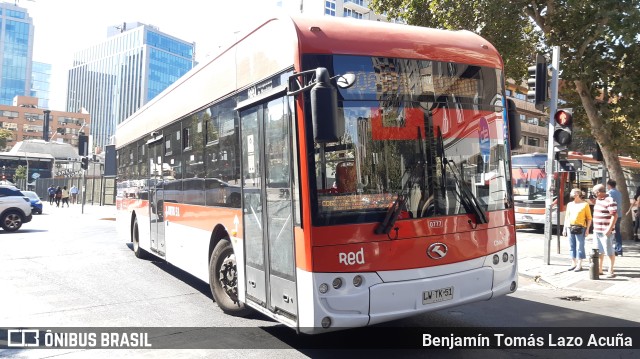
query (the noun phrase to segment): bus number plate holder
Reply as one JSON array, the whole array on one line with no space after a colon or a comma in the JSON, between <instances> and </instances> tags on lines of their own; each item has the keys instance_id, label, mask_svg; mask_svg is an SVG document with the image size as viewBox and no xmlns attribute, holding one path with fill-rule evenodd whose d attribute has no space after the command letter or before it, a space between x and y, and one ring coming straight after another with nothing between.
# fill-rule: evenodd
<instances>
[{"instance_id":1,"label":"bus number plate holder","mask_svg":"<svg viewBox=\"0 0 640 359\"><path fill-rule=\"evenodd\" d=\"M453 295L454 287L441 288L441 289L425 291L423 293L423 299L422 301L423 305L446 301L453 299Z\"/></svg>"}]
</instances>

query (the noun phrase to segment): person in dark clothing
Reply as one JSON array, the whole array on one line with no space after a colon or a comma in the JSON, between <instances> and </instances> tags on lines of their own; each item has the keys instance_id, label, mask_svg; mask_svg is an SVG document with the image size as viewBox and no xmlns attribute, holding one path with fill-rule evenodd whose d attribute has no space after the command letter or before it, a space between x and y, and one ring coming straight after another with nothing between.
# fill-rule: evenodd
<instances>
[{"instance_id":1,"label":"person in dark clothing","mask_svg":"<svg viewBox=\"0 0 640 359\"><path fill-rule=\"evenodd\" d=\"M60 186L59 185L56 189L55 194L55 199L56 207L59 207L60 205L61 200L62 196L62 190Z\"/></svg>"},{"instance_id":2,"label":"person in dark clothing","mask_svg":"<svg viewBox=\"0 0 640 359\"><path fill-rule=\"evenodd\" d=\"M52 186L50 186L47 191L48 191L49 200L49 204L52 205L54 204L55 198L56 188Z\"/></svg>"}]
</instances>

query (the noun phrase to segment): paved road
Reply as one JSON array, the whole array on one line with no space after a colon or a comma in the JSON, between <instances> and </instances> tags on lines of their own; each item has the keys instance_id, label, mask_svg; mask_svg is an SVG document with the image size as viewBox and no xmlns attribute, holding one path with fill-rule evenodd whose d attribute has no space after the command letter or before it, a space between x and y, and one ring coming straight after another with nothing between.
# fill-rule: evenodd
<instances>
[{"instance_id":1,"label":"paved road","mask_svg":"<svg viewBox=\"0 0 640 359\"><path fill-rule=\"evenodd\" d=\"M158 327L200 327L205 329L180 337L182 347L195 347L210 339L211 330L217 331L217 342L231 349L222 350L154 351L40 350L0 352L0 356L37 357L62 356L66 358L141 355L149 357L231 357L236 358L341 356L342 352L333 352L314 348L335 348L350 340L367 346L366 331L358 329L334 336L319 337L310 344L289 330L281 331L278 324L258 314L245 318L236 318L224 315L212 301L208 285L161 261L147 261L135 259L129 246L116 240L112 208L86 207L83 215L78 206L70 208L45 208L45 215L37 216L18 233L0 233L0 287L5 295L0 296L0 327ZM418 316L386 324L382 327L401 328L468 327L472 328L535 327L559 327L590 328L595 326L621 328L638 326L640 318L636 302L628 298L602 295L595 293L575 299L576 294L523 276L518 292L510 296ZM518 350L514 352L487 349L478 351L464 351L463 358L476 354L506 358L516 354L537 358L548 357L549 351L531 350ZM572 351L566 357L602 357L602 351ZM398 355L392 350L357 352L372 357ZM430 350L429 357L448 357L449 351ZM615 355L632 357L633 351L623 349L611 351ZM424 357L424 351L409 351L402 354L409 357ZM374 343L387 343L393 348L393 341L379 340ZM165 336L166 342L176 337Z\"/></svg>"}]
</instances>

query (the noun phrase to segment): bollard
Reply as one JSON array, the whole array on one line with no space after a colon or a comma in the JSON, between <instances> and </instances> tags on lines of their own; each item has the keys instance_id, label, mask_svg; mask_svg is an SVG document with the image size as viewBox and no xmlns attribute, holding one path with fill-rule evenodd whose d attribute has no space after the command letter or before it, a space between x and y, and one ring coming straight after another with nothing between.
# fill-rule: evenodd
<instances>
[{"instance_id":1,"label":"bollard","mask_svg":"<svg viewBox=\"0 0 640 359\"><path fill-rule=\"evenodd\" d=\"M592 280L599 280L599 252L597 248L593 248L592 250L592 254L590 256L590 264L589 268L590 278Z\"/></svg>"}]
</instances>

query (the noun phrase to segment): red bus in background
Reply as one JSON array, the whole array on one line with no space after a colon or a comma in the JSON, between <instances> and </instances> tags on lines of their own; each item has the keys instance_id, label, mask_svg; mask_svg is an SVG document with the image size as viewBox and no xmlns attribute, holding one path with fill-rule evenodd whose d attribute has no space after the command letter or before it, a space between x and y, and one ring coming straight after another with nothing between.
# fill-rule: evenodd
<instances>
[{"instance_id":1,"label":"red bus in background","mask_svg":"<svg viewBox=\"0 0 640 359\"><path fill-rule=\"evenodd\" d=\"M510 131L515 133L516 116L507 116L502 59L491 44L468 31L451 32L403 25L346 19L294 17L269 19L217 56L202 63L117 127L116 137L118 156L118 228L123 240L132 242L136 256L154 255L209 283L217 305L228 314L245 315L251 308L302 332L312 333L369 325L513 293L517 287L516 244L510 160Z\"/></svg>"},{"instance_id":2,"label":"red bus in background","mask_svg":"<svg viewBox=\"0 0 640 359\"><path fill-rule=\"evenodd\" d=\"M512 156L512 175L515 206L515 216L517 224L525 224L544 229L545 221L546 182L550 177L553 182L551 186L553 193L553 198L556 203L552 208L551 218L553 226L557 225L557 210L560 209L560 224L564 224L564 217L567 203L572 199L568 197L572 188L580 188L586 195L590 195L592 187L598 183L602 183L602 163L593 159L593 156L571 151L568 154L567 160L582 164L581 170L576 172L555 172L550 176L547 172L545 166L547 154L537 153ZM640 184L640 162L628 157L621 156L620 161L624 171L630 197L634 194L636 189Z\"/></svg>"}]
</instances>

